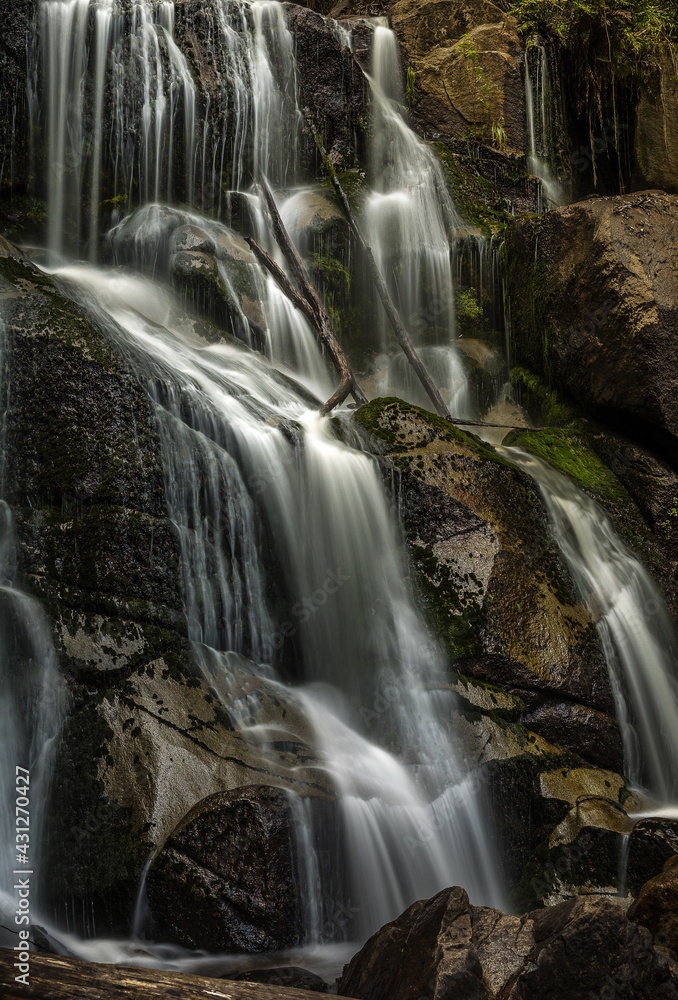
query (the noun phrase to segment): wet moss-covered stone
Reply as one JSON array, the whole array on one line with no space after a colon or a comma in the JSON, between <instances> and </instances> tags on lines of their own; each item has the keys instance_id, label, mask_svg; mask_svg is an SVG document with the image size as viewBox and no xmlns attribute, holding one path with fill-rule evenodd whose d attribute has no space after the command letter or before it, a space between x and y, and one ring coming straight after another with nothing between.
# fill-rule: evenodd
<instances>
[{"instance_id":1,"label":"wet moss-covered stone","mask_svg":"<svg viewBox=\"0 0 678 1000\"><path fill-rule=\"evenodd\" d=\"M438 635L463 672L516 691L556 691L592 707L608 711L612 705L607 672L590 615L576 600L571 582L548 532L546 513L532 480L484 443L441 418L394 399L377 399L357 412L356 420L373 435L388 461L400 471L401 503L423 603Z\"/></svg>"}]
</instances>

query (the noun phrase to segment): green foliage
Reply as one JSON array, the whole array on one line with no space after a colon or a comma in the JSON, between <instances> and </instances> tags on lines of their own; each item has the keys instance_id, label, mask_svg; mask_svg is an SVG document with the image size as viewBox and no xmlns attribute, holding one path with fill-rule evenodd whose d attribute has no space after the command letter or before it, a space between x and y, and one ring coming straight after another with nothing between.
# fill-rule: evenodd
<instances>
[{"instance_id":1,"label":"green foliage","mask_svg":"<svg viewBox=\"0 0 678 1000\"><path fill-rule=\"evenodd\" d=\"M406 83L406 95L408 104L411 106L416 102L416 75L414 70L411 66L407 68Z\"/></svg>"},{"instance_id":2,"label":"green foliage","mask_svg":"<svg viewBox=\"0 0 678 1000\"><path fill-rule=\"evenodd\" d=\"M678 497L673 497L673 507L668 512L668 517L661 525L665 532L666 540L670 540L672 528L678 523Z\"/></svg>"},{"instance_id":3,"label":"green foliage","mask_svg":"<svg viewBox=\"0 0 678 1000\"><path fill-rule=\"evenodd\" d=\"M589 57L591 69L595 61L599 63L598 71L602 76L606 72L618 77L634 77L646 80L653 69L653 58L661 46L674 43L678 38L678 6L675 0L652 2L648 0L518 0L511 10L518 20L519 29L524 32L546 32L557 37L564 47Z\"/></svg>"},{"instance_id":4,"label":"green foliage","mask_svg":"<svg viewBox=\"0 0 678 1000\"><path fill-rule=\"evenodd\" d=\"M469 288L464 291L458 296L456 305L457 315L457 321L461 335L466 335L477 329L482 322L483 318L483 311L477 299L475 289Z\"/></svg>"},{"instance_id":5,"label":"green foliage","mask_svg":"<svg viewBox=\"0 0 678 1000\"><path fill-rule=\"evenodd\" d=\"M467 59L469 70L469 82L476 102L479 108L486 111L490 108L492 100L497 96L498 90L497 86L488 79L482 69L480 62L480 55L474 43L469 34L465 34L458 40L457 47Z\"/></svg>"}]
</instances>

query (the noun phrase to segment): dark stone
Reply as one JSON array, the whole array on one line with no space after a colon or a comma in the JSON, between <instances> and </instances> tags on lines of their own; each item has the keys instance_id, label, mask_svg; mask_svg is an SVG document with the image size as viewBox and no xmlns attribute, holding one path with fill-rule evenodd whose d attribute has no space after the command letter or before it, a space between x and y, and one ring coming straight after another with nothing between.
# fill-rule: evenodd
<instances>
[{"instance_id":1,"label":"dark stone","mask_svg":"<svg viewBox=\"0 0 678 1000\"><path fill-rule=\"evenodd\" d=\"M153 864L147 879L148 900L156 933L161 939L172 941L187 947L214 950L254 952L278 950L298 943L300 929L293 854L293 836L287 796L281 790L264 786L252 786L210 796L191 811L169 839Z\"/></svg>"},{"instance_id":2,"label":"dark stone","mask_svg":"<svg viewBox=\"0 0 678 1000\"><path fill-rule=\"evenodd\" d=\"M284 7L289 28L295 39L300 108L309 108L322 135L325 148L338 169L349 169L364 161L364 133L367 126L366 113L368 86L363 74L350 49L342 44L336 26L306 7L285 3ZM315 172L320 174L322 170L314 140L307 137L307 156L314 165Z\"/></svg>"},{"instance_id":3,"label":"dark stone","mask_svg":"<svg viewBox=\"0 0 678 1000\"><path fill-rule=\"evenodd\" d=\"M624 749L620 728L615 719L601 712L575 703L547 701L539 706L536 710L522 717L521 722L531 730L551 742L568 749L594 764L615 771L623 771Z\"/></svg>"},{"instance_id":4,"label":"dark stone","mask_svg":"<svg viewBox=\"0 0 678 1000\"><path fill-rule=\"evenodd\" d=\"M537 218L512 221L507 234L508 283L512 314L512 335L516 362L526 366L574 400L588 412L647 444L652 451L663 455L675 469L678 459L678 418L676 373L678 369L678 279L673 262L678 251L678 197L655 190L621 197L596 198L560 209Z\"/></svg>"},{"instance_id":5,"label":"dark stone","mask_svg":"<svg viewBox=\"0 0 678 1000\"><path fill-rule=\"evenodd\" d=\"M254 969L222 977L230 980L281 986L286 988L301 989L324 993L329 992L329 985L323 979L311 972L300 967L293 966L288 967L269 969Z\"/></svg>"},{"instance_id":6,"label":"dark stone","mask_svg":"<svg viewBox=\"0 0 678 1000\"><path fill-rule=\"evenodd\" d=\"M673 860L678 854L678 821L656 818L648 818L639 821L632 832L628 852L627 881L631 893L638 893L644 884L663 870L664 866Z\"/></svg>"},{"instance_id":7,"label":"dark stone","mask_svg":"<svg viewBox=\"0 0 678 1000\"><path fill-rule=\"evenodd\" d=\"M464 890L454 886L427 901L417 902L396 920L379 930L353 959L338 982L337 994L368 1000L500 1000L589 1000L593 996L604 996L603 990L627 1000L676 1000L678 991L667 959L653 948L650 932L627 919L622 906L606 898L578 897L556 906L517 917L490 908L471 906Z\"/></svg>"},{"instance_id":8,"label":"dark stone","mask_svg":"<svg viewBox=\"0 0 678 1000\"><path fill-rule=\"evenodd\" d=\"M669 948L673 952L678 953L678 855L674 855L666 863L661 873L645 883L628 911L628 917L649 930L653 936L655 944Z\"/></svg>"}]
</instances>

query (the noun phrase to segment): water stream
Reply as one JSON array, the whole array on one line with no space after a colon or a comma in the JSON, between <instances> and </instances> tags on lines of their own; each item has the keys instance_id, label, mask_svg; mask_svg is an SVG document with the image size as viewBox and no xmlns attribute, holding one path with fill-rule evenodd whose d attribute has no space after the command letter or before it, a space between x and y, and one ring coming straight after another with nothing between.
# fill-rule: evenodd
<instances>
[{"instance_id":1,"label":"water stream","mask_svg":"<svg viewBox=\"0 0 678 1000\"><path fill-rule=\"evenodd\" d=\"M450 884L464 884L474 898L496 902L501 899L481 803L453 747L449 721L454 704L443 658L428 636L408 588L404 550L376 465L347 424L343 437L354 445L336 438L331 421L319 418L292 386L256 354L232 345L203 343L174 318L165 291L138 277L73 265L55 272L129 358L154 401L161 432L169 509L179 535L187 615L196 658L236 725L256 741L289 730L289 721L262 719L240 709L242 680L233 652L250 658L257 680L278 691L283 706L289 702L289 685L278 672L284 637L293 635L295 647L294 700L337 796L346 875L343 893L356 912L350 931L360 941L413 901ZM285 608L272 609L267 598L264 550L272 546L282 574L277 586L285 595Z\"/></svg>"},{"instance_id":2,"label":"water stream","mask_svg":"<svg viewBox=\"0 0 678 1000\"><path fill-rule=\"evenodd\" d=\"M531 44L526 51L524 78L529 147L529 168L539 181L539 212L565 204L566 198L563 188L556 175L554 168L554 139L555 135L554 106L555 97L552 84L547 50L545 46L540 44Z\"/></svg>"},{"instance_id":3,"label":"water stream","mask_svg":"<svg viewBox=\"0 0 678 1000\"><path fill-rule=\"evenodd\" d=\"M624 737L626 773L635 785L650 792L653 798L665 806L678 804L678 658L675 639L662 596L637 557L622 541L602 509L567 478L539 459L519 449L505 448L502 453L527 471L538 483L549 513L552 531L571 573L581 599L595 619L610 674L617 715Z\"/></svg>"},{"instance_id":4,"label":"water stream","mask_svg":"<svg viewBox=\"0 0 678 1000\"><path fill-rule=\"evenodd\" d=\"M41 896L41 859L44 821L47 809L55 743L64 716L65 702L56 655L52 646L50 627L38 601L18 587L18 554L13 513L6 500L6 428L10 394L9 353L8 333L0 313L0 719L0 925L0 942L12 948L17 942L16 937L5 929L15 927L14 915L20 900L14 887L18 880L29 880L32 903L39 907Z\"/></svg>"}]
</instances>

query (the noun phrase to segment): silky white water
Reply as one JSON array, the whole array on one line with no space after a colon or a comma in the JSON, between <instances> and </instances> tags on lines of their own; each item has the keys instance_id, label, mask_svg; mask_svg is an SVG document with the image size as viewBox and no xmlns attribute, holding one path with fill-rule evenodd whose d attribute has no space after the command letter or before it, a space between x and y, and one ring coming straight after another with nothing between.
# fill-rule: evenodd
<instances>
[{"instance_id":1,"label":"silky white water","mask_svg":"<svg viewBox=\"0 0 678 1000\"><path fill-rule=\"evenodd\" d=\"M215 0L210 11L214 32L209 44L222 112L211 106L210 92L199 93L189 62L175 40L176 7L172 0L40 0L37 63L31 70L41 99L31 99L32 129L45 128L49 249L58 254L88 246L89 259L97 261L102 222L144 203L179 200L185 204L225 210L224 193L249 187L252 177L262 171L277 188L294 183L297 171L301 116L298 106L294 47L280 4L269 0Z\"/></svg>"},{"instance_id":2,"label":"silky white water","mask_svg":"<svg viewBox=\"0 0 678 1000\"><path fill-rule=\"evenodd\" d=\"M360 941L412 902L450 884L463 884L477 900L498 903L501 899L481 801L458 760L450 731L453 702L440 653L428 637L408 589L403 546L373 457L336 439L330 420L319 418L291 385L255 353L226 344L207 345L180 322L164 291L137 277L72 265L57 272L130 359L155 402L162 439L168 505L181 542L181 563L190 632L197 658L237 725L264 744L271 731L289 732L290 721L261 719L239 709L238 676L232 650L262 664L254 673L286 703L291 695L338 799L346 896L355 912L349 932ZM267 598L265 549L272 550L283 600L273 609ZM293 642L295 670L292 689L278 674L285 642Z\"/></svg>"},{"instance_id":3,"label":"silky white water","mask_svg":"<svg viewBox=\"0 0 678 1000\"><path fill-rule=\"evenodd\" d=\"M469 417L470 398L460 385L464 380L463 367L453 343L456 335L453 269L448 232L465 227L449 195L442 166L432 149L419 139L406 122L398 44L394 31L378 22L374 28L371 74L368 78L371 90L371 134L368 176L370 191L365 208L365 226L366 236L405 325L417 348L435 349L427 359L447 389L446 398L453 416ZM394 358L380 374L380 390L384 393L394 393L417 403L422 402L421 393L393 350L385 316L380 311L383 349Z\"/></svg>"},{"instance_id":4,"label":"silky white water","mask_svg":"<svg viewBox=\"0 0 678 1000\"><path fill-rule=\"evenodd\" d=\"M567 478L539 459L519 449L506 448L501 451L512 461L524 468L538 483L549 513L551 528L584 603L594 618L610 672L618 719L623 730L627 775L638 787L648 790L660 804L678 806L678 659L675 638L661 594L639 560L621 540L603 510Z\"/></svg>"},{"instance_id":5,"label":"silky white water","mask_svg":"<svg viewBox=\"0 0 678 1000\"><path fill-rule=\"evenodd\" d=\"M555 130L552 111L552 103L554 99L550 77L547 51L543 45L535 44L529 46L526 52L524 78L529 147L529 168L539 181L539 212L565 204L565 193L554 172L552 163L553 157L552 139Z\"/></svg>"}]
</instances>

